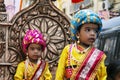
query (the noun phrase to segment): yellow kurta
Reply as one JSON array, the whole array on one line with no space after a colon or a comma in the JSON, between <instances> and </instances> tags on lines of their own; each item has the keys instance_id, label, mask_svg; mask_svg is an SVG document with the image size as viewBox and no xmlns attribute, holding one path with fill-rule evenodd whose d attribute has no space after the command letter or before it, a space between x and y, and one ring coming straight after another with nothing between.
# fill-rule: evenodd
<instances>
[{"instance_id":1,"label":"yellow kurta","mask_svg":"<svg viewBox=\"0 0 120 80\"><path fill-rule=\"evenodd\" d=\"M25 62L24 61L20 63L19 63L17 68L16 73L14 76L14 80L23 80L25 75L24 76L25 66ZM44 70L39 80L52 80L52 76L48 68L48 64L47 62ZM32 62L32 66L30 65L28 65L28 69L27 76L28 79L26 80L30 80L33 75L35 72L38 66L36 65L38 64L33 64Z\"/></svg>"},{"instance_id":2,"label":"yellow kurta","mask_svg":"<svg viewBox=\"0 0 120 80\"><path fill-rule=\"evenodd\" d=\"M67 45L63 50L58 63L58 68L57 69L56 76L55 80L64 80L65 74L65 67L68 66L68 56L70 45ZM104 61L106 57L106 55L104 54L102 59L100 63L100 67L98 68L96 73L95 73L97 78L99 79L97 80L106 80L107 75L106 72L106 66L104 65ZM84 55L85 57L87 52L83 54L81 54L77 52L76 51L75 47L72 48L72 53L71 53L74 58L75 59L78 61L80 62L78 63L81 63L84 57ZM77 65L77 61L76 63L75 60L71 59L70 60L70 64L73 65ZM91 49L87 50L90 51L90 50Z\"/></svg>"}]
</instances>

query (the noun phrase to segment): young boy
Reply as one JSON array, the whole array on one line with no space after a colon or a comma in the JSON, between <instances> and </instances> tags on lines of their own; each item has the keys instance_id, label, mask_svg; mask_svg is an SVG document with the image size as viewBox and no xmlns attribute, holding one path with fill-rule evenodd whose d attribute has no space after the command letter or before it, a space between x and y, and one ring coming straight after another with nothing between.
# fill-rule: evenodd
<instances>
[{"instance_id":1,"label":"young boy","mask_svg":"<svg viewBox=\"0 0 120 80\"><path fill-rule=\"evenodd\" d=\"M63 50L58 63L58 67L57 69L56 76L55 80L64 80L64 78L68 80L106 80L106 68L104 64L104 59L105 61L106 56L103 52L94 47L93 44L95 41L102 27L102 23L100 18L99 18L97 14L90 10L80 10L80 11L76 13L71 21L71 29L70 27L71 32L71 36L72 38L75 42L74 44L70 44L66 46Z\"/></svg>"},{"instance_id":2,"label":"young boy","mask_svg":"<svg viewBox=\"0 0 120 80\"><path fill-rule=\"evenodd\" d=\"M23 43L22 44L24 53L25 53L27 57L26 60L18 64L18 65L15 76L14 75L14 80L51 80L52 78L51 74L48 67L48 63L42 60L41 60L40 56L41 58L40 54L41 56L42 50L43 52L46 46L46 43L44 39L43 38L42 34L36 30L28 30L25 35L23 39Z\"/></svg>"}]
</instances>

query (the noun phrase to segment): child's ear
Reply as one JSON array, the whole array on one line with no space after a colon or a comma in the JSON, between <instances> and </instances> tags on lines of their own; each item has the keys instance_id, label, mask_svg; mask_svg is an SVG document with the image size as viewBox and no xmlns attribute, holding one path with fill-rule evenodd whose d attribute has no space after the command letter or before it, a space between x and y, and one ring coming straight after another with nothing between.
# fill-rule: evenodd
<instances>
[{"instance_id":1,"label":"child's ear","mask_svg":"<svg viewBox=\"0 0 120 80\"><path fill-rule=\"evenodd\" d=\"M78 32L77 31L76 35L77 41L80 37L80 33Z\"/></svg>"},{"instance_id":2,"label":"child's ear","mask_svg":"<svg viewBox=\"0 0 120 80\"><path fill-rule=\"evenodd\" d=\"M28 52L26 52L26 56L28 56Z\"/></svg>"},{"instance_id":3,"label":"child's ear","mask_svg":"<svg viewBox=\"0 0 120 80\"><path fill-rule=\"evenodd\" d=\"M79 36L80 33L78 31L76 34L76 37Z\"/></svg>"}]
</instances>

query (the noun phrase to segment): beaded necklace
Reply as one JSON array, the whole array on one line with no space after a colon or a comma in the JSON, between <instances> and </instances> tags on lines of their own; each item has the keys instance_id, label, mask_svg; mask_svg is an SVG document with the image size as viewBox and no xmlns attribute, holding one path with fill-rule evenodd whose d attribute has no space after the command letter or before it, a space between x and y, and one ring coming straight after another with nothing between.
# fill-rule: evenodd
<instances>
[{"instance_id":1,"label":"beaded necklace","mask_svg":"<svg viewBox=\"0 0 120 80\"><path fill-rule=\"evenodd\" d=\"M25 80L27 80L27 73L29 63L31 66L33 65L28 58L25 60L25 75L24 73L25 77ZM38 65L41 63L41 59L39 58L37 62L37 66Z\"/></svg>"},{"instance_id":2,"label":"beaded necklace","mask_svg":"<svg viewBox=\"0 0 120 80\"><path fill-rule=\"evenodd\" d=\"M73 69L69 69L69 73L72 74L72 70L74 70L75 69L71 63L70 60L72 60L76 63L79 64L80 63L79 60L75 59L76 58L72 55L72 51L74 47L75 49L78 53L79 53L83 54L87 52L91 47L92 46L90 46L82 51L78 50L77 48L77 44L75 43L76 44L71 44L69 49L68 60L68 66L71 66L72 68ZM82 56L81 55L81 57L82 57Z\"/></svg>"}]
</instances>

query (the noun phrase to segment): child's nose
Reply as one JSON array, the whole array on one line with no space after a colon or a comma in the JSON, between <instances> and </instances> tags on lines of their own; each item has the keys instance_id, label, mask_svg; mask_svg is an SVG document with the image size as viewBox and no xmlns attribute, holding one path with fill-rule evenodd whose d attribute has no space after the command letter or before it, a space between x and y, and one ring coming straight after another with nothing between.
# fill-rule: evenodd
<instances>
[{"instance_id":1,"label":"child's nose","mask_svg":"<svg viewBox=\"0 0 120 80\"><path fill-rule=\"evenodd\" d=\"M40 56L40 54L38 50L35 50L34 53L34 55Z\"/></svg>"},{"instance_id":2,"label":"child's nose","mask_svg":"<svg viewBox=\"0 0 120 80\"><path fill-rule=\"evenodd\" d=\"M96 35L96 32L93 30L91 30L91 35Z\"/></svg>"},{"instance_id":3,"label":"child's nose","mask_svg":"<svg viewBox=\"0 0 120 80\"><path fill-rule=\"evenodd\" d=\"M95 34L96 33L92 30L91 29L91 34Z\"/></svg>"},{"instance_id":4,"label":"child's nose","mask_svg":"<svg viewBox=\"0 0 120 80\"><path fill-rule=\"evenodd\" d=\"M38 51L38 49L36 49L33 51L37 53Z\"/></svg>"}]
</instances>

